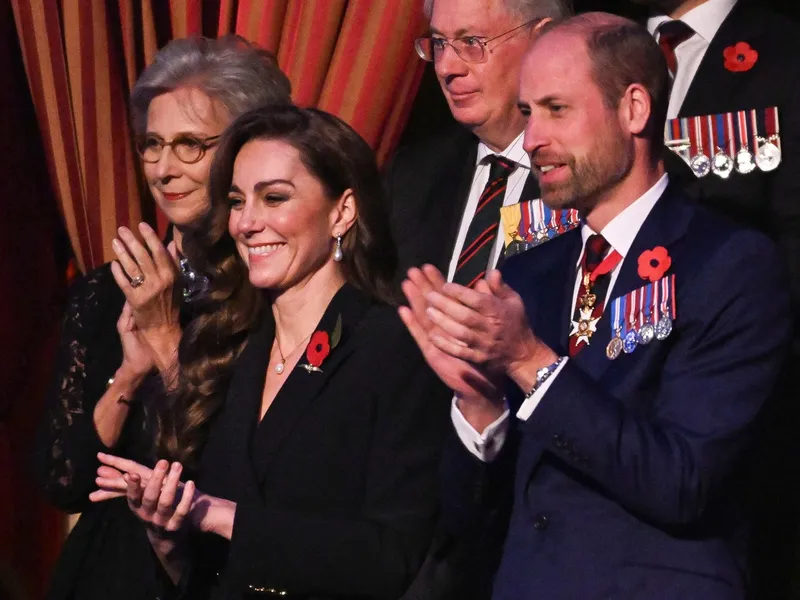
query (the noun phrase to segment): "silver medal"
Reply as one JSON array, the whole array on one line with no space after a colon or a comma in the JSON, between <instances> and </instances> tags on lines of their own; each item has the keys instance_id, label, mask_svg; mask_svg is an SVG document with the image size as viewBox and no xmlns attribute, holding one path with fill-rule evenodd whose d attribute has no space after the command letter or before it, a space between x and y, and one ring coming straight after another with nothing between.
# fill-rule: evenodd
<instances>
[{"instance_id":1,"label":"silver medal","mask_svg":"<svg viewBox=\"0 0 800 600\"><path fill-rule=\"evenodd\" d=\"M637 338L637 342L642 345L646 345L653 341L655 337L655 328L653 324L648 321L645 325L642 326L638 333Z\"/></svg>"},{"instance_id":2,"label":"silver medal","mask_svg":"<svg viewBox=\"0 0 800 600\"><path fill-rule=\"evenodd\" d=\"M780 149L772 141L768 141L760 146L755 157L755 161L759 169L764 172L768 172L777 168L781 162L782 154Z\"/></svg>"},{"instance_id":3,"label":"silver medal","mask_svg":"<svg viewBox=\"0 0 800 600\"><path fill-rule=\"evenodd\" d=\"M747 148L742 148L737 152L736 159L736 171L742 174L747 174L752 172L756 167L753 155Z\"/></svg>"},{"instance_id":4,"label":"silver medal","mask_svg":"<svg viewBox=\"0 0 800 600\"><path fill-rule=\"evenodd\" d=\"M713 158L712 170L714 174L724 179L728 178L734 169L734 161L729 155L721 151L720 150Z\"/></svg>"},{"instance_id":5,"label":"silver medal","mask_svg":"<svg viewBox=\"0 0 800 600\"><path fill-rule=\"evenodd\" d=\"M658 322L655 326L655 335L656 339L660 340L664 340L671 334L673 326L672 319L668 316L663 316Z\"/></svg>"},{"instance_id":6,"label":"silver medal","mask_svg":"<svg viewBox=\"0 0 800 600\"><path fill-rule=\"evenodd\" d=\"M711 161L706 155L701 153L691 159L690 166L697 177L704 177L711 172Z\"/></svg>"}]
</instances>

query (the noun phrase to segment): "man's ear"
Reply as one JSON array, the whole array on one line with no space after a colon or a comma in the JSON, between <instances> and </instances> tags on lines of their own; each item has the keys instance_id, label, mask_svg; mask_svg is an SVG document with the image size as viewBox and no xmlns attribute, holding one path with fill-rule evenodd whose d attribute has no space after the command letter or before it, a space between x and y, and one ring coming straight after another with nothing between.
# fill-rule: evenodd
<instances>
[{"instance_id":1,"label":"man's ear","mask_svg":"<svg viewBox=\"0 0 800 600\"><path fill-rule=\"evenodd\" d=\"M333 237L342 236L351 228L358 218L358 214L355 197L352 189L347 189L339 198L331 212L331 233Z\"/></svg>"},{"instance_id":2,"label":"man's ear","mask_svg":"<svg viewBox=\"0 0 800 600\"><path fill-rule=\"evenodd\" d=\"M545 25L552 22L554 20L550 17L545 17L535 24L531 29L529 33L529 40L532 41L540 36Z\"/></svg>"},{"instance_id":3,"label":"man's ear","mask_svg":"<svg viewBox=\"0 0 800 600\"><path fill-rule=\"evenodd\" d=\"M621 124L632 134L636 136L643 135L647 127L652 111L652 100L650 95L646 88L642 85L637 83L632 83L626 90L620 102L619 113Z\"/></svg>"}]
</instances>

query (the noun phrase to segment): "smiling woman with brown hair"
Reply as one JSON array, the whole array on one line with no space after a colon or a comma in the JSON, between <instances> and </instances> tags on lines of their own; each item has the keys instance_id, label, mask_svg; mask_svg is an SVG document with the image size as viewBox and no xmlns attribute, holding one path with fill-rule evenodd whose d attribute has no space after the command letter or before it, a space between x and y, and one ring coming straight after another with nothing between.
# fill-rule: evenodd
<instances>
[{"instance_id":1,"label":"smiling woman with brown hair","mask_svg":"<svg viewBox=\"0 0 800 600\"><path fill-rule=\"evenodd\" d=\"M437 513L437 470L440 446L447 428L450 394L430 372L391 304L394 253L381 197L381 182L371 150L351 128L333 116L317 110L288 107L250 112L236 120L221 138L212 173L212 210L206 223L186 239L187 252L211 275L212 287L200 314L186 330L181 347L181 376L173 405L163 416L160 443L163 458L153 470L106 454L100 460L126 475L104 479L95 499L126 495L132 511L147 524L152 545L174 580L188 587L188 598L234 598L250 592L272 590L292 598L399 598L411 582L429 548ZM184 463L199 460L196 482L179 483Z\"/></svg>"}]
</instances>

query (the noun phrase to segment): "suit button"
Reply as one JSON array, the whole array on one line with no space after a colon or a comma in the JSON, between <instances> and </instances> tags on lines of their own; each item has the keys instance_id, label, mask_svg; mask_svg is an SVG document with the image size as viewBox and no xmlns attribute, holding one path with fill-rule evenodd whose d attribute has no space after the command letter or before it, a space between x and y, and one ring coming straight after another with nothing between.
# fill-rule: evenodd
<instances>
[{"instance_id":1,"label":"suit button","mask_svg":"<svg viewBox=\"0 0 800 600\"><path fill-rule=\"evenodd\" d=\"M553 445L558 449L562 449L566 447L567 443L564 438L561 434L555 434L552 438Z\"/></svg>"},{"instance_id":2,"label":"suit button","mask_svg":"<svg viewBox=\"0 0 800 600\"><path fill-rule=\"evenodd\" d=\"M533 521L533 525L536 530L542 531L546 529L549 523L549 518L543 514L538 514Z\"/></svg>"}]
</instances>

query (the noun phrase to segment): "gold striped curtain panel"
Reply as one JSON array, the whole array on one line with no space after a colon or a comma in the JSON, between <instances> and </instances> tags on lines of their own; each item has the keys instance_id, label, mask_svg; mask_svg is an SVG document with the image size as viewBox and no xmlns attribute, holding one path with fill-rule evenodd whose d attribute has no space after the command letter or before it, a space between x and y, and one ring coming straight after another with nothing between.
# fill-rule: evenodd
<instances>
[{"instance_id":1,"label":"gold striped curtain panel","mask_svg":"<svg viewBox=\"0 0 800 600\"><path fill-rule=\"evenodd\" d=\"M374 148L382 162L397 144L424 68L413 51L413 39L425 29L421 0L11 0L27 73L44 144L53 185L80 269L86 271L114 257L109 244L117 227L152 217L154 208L142 185L130 132L126 98L140 70L151 61L158 48L171 39L193 35L215 36L235 32L276 53L279 63L292 82L296 103L328 110L350 123ZM163 229L163 215L154 216Z\"/></svg>"}]
</instances>

